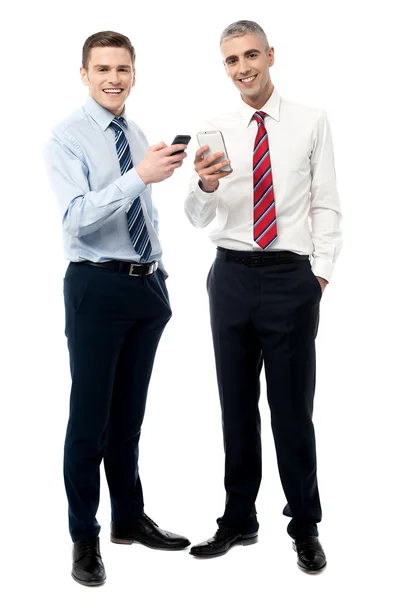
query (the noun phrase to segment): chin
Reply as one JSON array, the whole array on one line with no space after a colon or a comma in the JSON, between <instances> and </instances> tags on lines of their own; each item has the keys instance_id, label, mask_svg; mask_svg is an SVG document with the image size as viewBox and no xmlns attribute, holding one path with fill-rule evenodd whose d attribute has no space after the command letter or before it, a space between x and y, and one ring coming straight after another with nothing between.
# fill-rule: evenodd
<instances>
[{"instance_id":1,"label":"chin","mask_svg":"<svg viewBox=\"0 0 399 600\"><path fill-rule=\"evenodd\" d=\"M253 92L248 92L245 94L242 95L250 99L254 99L258 97L259 95L259 91L251 91Z\"/></svg>"},{"instance_id":2,"label":"chin","mask_svg":"<svg viewBox=\"0 0 399 600\"><path fill-rule=\"evenodd\" d=\"M111 99L111 101L107 102L106 106L109 108L112 108L112 110L119 110L123 108L124 102L118 104L114 103Z\"/></svg>"}]
</instances>

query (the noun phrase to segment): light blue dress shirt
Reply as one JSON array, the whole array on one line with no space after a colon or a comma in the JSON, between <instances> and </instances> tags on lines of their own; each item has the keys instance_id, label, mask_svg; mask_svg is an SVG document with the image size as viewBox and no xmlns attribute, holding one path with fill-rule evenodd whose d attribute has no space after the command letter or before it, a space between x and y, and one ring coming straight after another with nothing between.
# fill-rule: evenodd
<instances>
[{"instance_id":1,"label":"light blue dress shirt","mask_svg":"<svg viewBox=\"0 0 399 600\"><path fill-rule=\"evenodd\" d=\"M161 261L162 251L158 235L158 214L151 195L151 186L144 183L134 167L121 177L119 161L116 152L114 132L109 126L115 116L89 96L85 105L55 127L45 151L45 160L51 186L58 200L63 227L65 256L72 262L88 260L96 262L115 260L140 263L140 257L134 249L128 231L126 212L134 199L139 195L152 247L150 261L160 261L159 267L166 273ZM129 143L134 166L141 162L148 147L148 142L143 132L135 123L127 119L125 108L122 114L128 125L124 130Z\"/></svg>"}]
</instances>

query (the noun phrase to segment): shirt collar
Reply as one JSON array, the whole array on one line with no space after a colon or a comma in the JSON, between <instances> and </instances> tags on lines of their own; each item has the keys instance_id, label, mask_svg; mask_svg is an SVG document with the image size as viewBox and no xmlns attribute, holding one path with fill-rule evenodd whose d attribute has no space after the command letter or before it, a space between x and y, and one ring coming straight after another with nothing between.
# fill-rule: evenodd
<instances>
[{"instance_id":1,"label":"shirt collar","mask_svg":"<svg viewBox=\"0 0 399 600\"><path fill-rule=\"evenodd\" d=\"M281 98L275 87L272 93L268 100L262 108L257 109L264 112L278 122L280 119L280 110ZM251 121L256 110L252 107L247 104L241 99L240 109L241 115L244 122L248 126Z\"/></svg>"},{"instance_id":2,"label":"shirt collar","mask_svg":"<svg viewBox=\"0 0 399 600\"><path fill-rule=\"evenodd\" d=\"M86 102L84 106L85 111L95 120L104 132L108 128L110 124L115 117L115 115L106 109L102 106L89 95ZM123 111L119 118L124 118L123 124L127 127L126 107L124 107Z\"/></svg>"}]
</instances>

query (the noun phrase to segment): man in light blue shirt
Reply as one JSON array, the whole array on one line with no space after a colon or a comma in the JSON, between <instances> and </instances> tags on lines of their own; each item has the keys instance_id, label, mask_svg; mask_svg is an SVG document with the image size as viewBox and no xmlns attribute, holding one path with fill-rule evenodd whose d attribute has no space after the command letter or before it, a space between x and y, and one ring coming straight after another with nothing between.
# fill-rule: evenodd
<instances>
[{"instance_id":1,"label":"man in light blue shirt","mask_svg":"<svg viewBox=\"0 0 399 600\"><path fill-rule=\"evenodd\" d=\"M141 129L126 117L125 102L135 82L135 53L128 37L107 30L90 36L84 44L81 73L82 81L90 90L85 106L55 127L46 152L46 161L51 184L59 203L63 228L65 254L70 261L64 280L66 324L72 381L69 418L65 442L64 475L69 508L69 528L74 545L72 575L79 583L92 586L103 584L106 578L99 547L100 527L96 519L100 490L99 471L103 459L110 493L112 514L111 541L130 545L134 540L153 548L176 550L190 545L187 538L160 529L144 512L144 501L138 469L138 446L148 387L158 342L171 314L158 232L158 218L151 194L151 185L170 177L186 156L184 144L168 146L162 142L150 148Z\"/></svg>"}]
</instances>

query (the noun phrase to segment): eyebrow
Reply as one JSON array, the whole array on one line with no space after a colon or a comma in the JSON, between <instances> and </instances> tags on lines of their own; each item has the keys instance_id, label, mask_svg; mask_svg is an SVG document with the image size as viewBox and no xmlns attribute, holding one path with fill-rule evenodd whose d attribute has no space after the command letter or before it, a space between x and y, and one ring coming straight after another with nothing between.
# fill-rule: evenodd
<instances>
[{"instance_id":1,"label":"eyebrow","mask_svg":"<svg viewBox=\"0 0 399 600\"><path fill-rule=\"evenodd\" d=\"M98 64L100 65L94 65L93 69L94 68L110 68L109 65L104 65ZM132 67L129 65L118 65L117 69L118 68L126 68L130 69Z\"/></svg>"},{"instance_id":2,"label":"eyebrow","mask_svg":"<svg viewBox=\"0 0 399 600\"><path fill-rule=\"evenodd\" d=\"M244 54L244 56L247 56L253 53L260 53L260 50L256 49L249 49L251 50L247 50ZM231 59L234 58L238 58L238 56L236 55L229 55L225 60L226 62Z\"/></svg>"}]
</instances>

